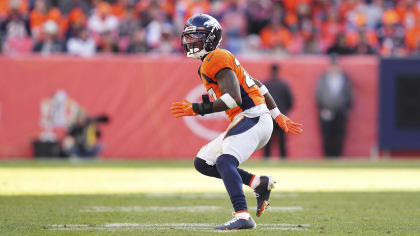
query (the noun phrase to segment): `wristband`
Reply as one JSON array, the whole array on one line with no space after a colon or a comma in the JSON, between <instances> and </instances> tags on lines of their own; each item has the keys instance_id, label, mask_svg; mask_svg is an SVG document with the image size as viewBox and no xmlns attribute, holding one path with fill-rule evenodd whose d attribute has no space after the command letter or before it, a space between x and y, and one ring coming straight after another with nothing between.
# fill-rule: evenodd
<instances>
[{"instance_id":1,"label":"wristband","mask_svg":"<svg viewBox=\"0 0 420 236\"><path fill-rule=\"evenodd\" d=\"M259 89L261 93L263 96L269 92L266 86L265 85L261 85L263 86L259 87Z\"/></svg>"},{"instance_id":2,"label":"wristband","mask_svg":"<svg viewBox=\"0 0 420 236\"><path fill-rule=\"evenodd\" d=\"M229 93L224 93L226 94L223 94L220 98L225 104L229 109L232 109L238 106L236 102L231 96Z\"/></svg>"},{"instance_id":3,"label":"wristband","mask_svg":"<svg viewBox=\"0 0 420 236\"><path fill-rule=\"evenodd\" d=\"M206 114L212 113L213 111L213 102L210 102L209 97L208 95L203 95L202 97L203 103L193 103L192 106L193 111L201 115L202 116Z\"/></svg>"},{"instance_id":4,"label":"wristband","mask_svg":"<svg viewBox=\"0 0 420 236\"><path fill-rule=\"evenodd\" d=\"M280 111L277 107L275 108L270 110L270 113L273 119L277 118L277 116L278 116L282 113Z\"/></svg>"}]
</instances>

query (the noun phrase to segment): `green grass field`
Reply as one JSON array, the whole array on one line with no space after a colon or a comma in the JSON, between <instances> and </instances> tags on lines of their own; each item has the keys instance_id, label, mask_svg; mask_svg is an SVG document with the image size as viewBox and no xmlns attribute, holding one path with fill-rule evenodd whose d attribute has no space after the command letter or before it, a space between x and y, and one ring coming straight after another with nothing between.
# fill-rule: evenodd
<instances>
[{"instance_id":1,"label":"green grass field","mask_svg":"<svg viewBox=\"0 0 420 236\"><path fill-rule=\"evenodd\" d=\"M201 175L192 168L192 161L109 161L105 162L95 161L72 163L64 161L2 161L0 165L0 235L216 235L212 227L231 219L232 207L221 180L206 177ZM276 189L272 192L272 207L260 218L254 217L258 225L256 230L227 233L238 235L420 235L420 161L383 161L379 162L347 161L301 162L277 162L251 161L241 167L254 173L272 175L277 181ZM249 188L244 186L251 214L255 215L255 198Z\"/></svg>"}]
</instances>

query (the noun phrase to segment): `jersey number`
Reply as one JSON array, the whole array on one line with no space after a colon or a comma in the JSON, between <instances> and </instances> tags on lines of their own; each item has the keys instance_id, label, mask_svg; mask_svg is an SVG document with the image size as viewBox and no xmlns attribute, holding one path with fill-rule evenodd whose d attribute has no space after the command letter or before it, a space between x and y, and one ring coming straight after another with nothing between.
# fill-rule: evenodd
<instances>
[{"instance_id":1,"label":"jersey number","mask_svg":"<svg viewBox=\"0 0 420 236\"><path fill-rule=\"evenodd\" d=\"M248 73L242 68L243 72L245 76L245 82L249 88L250 88L255 85L256 85L252 77L250 77ZM239 61L235 58L235 63L238 68L240 65Z\"/></svg>"}]
</instances>

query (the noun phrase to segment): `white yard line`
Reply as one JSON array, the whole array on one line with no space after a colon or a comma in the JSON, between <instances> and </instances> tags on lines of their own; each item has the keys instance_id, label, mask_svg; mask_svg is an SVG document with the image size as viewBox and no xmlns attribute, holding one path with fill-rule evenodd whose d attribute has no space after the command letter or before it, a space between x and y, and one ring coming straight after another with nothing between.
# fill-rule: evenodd
<instances>
[{"instance_id":1,"label":"white yard line","mask_svg":"<svg viewBox=\"0 0 420 236\"><path fill-rule=\"evenodd\" d=\"M104 227L117 227L115 228L127 226L136 227L209 227L213 226L211 224L201 223L171 223L153 224L149 224L131 223L107 223L109 224L104 224Z\"/></svg>"},{"instance_id":2,"label":"white yard line","mask_svg":"<svg viewBox=\"0 0 420 236\"><path fill-rule=\"evenodd\" d=\"M128 223L109 223L107 224L99 225L77 224L60 224L50 225L46 227L46 229L53 230L132 230L145 231L168 230L178 230L201 231L213 231L214 224L196 223L174 223L152 224ZM293 224L282 223L278 224L261 224L257 225L257 230L262 231L291 231L306 230L311 225L307 224Z\"/></svg>"},{"instance_id":3,"label":"white yard line","mask_svg":"<svg viewBox=\"0 0 420 236\"><path fill-rule=\"evenodd\" d=\"M284 193L280 192L272 192L270 198L294 198L299 197L299 194L297 193L292 193L294 192L289 193L283 192Z\"/></svg>"},{"instance_id":4,"label":"white yard line","mask_svg":"<svg viewBox=\"0 0 420 236\"><path fill-rule=\"evenodd\" d=\"M300 228L284 227L274 227L270 228L264 228L261 230L266 231L301 231L308 230L304 228Z\"/></svg>"},{"instance_id":5,"label":"white yard line","mask_svg":"<svg viewBox=\"0 0 420 236\"><path fill-rule=\"evenodd\" d=\"M112 206L114 207L108 206L97 206L87 207L80 210L82 212L134 212L153 211L157 212L158 211L174 211L195 212L218 211L224 208L217 206L207 206L199 205L197 206ZM295 211L299 211L303 209L301 206L269 206L267 211L286 212Z\"/></svg>"},{"instance_id":6,"label":"white yard line","mask_svg":"<svg viewBox=\"0 0 420 236\"><path fill-rule=\"evenodd\" d=\"M153 211L180 211L195 212L212 211L216 211L222 209L222 207L216 206L126 206L118 207L98 206L92 206L94 207L89 207L79 210L82 212L130 212Z\"/></svg>"},{"instance_id":7,"label":"white yard line","mask_svg":"<svg viewBox=\"0 0 420 236\"><path fill-rule=\"evenodd\" d=\"M277 211L281 212L298 211L302 210L304 209L300 206L269 206L267 209L267 211Z\"/></svg>"},{"instance_id":8,"label":"white yard line","mask_svg":"<svg viewBox=\"0 0 420 236\"><path fill-rule=\"evenodd\" d=\"M143 195L148 198L171 198L173 197L185 199L214 199L227 198L229 197L227 193L148 193ZM297 193L272 193L270 198L295 198L299 196L299 194ZM246 193L246 195L250 195L253 193Z\"/></svg>"},{"instance_id":9,"label":"white yard line","mask_svg":"<svg viewBox=\"0 0 420 236\"><path fill-rule=\"evenodd\" d=\"M276 224L258 224L258 226L267 227L310 227L310 224L293 224L283 223L280 223Z\"/></svg>"},{"instance_id":10,"label":"white yard line","mask_svg":"<svg viewBox=\"0 0 420 236\"><path fill-rule=\"evenodd\" d=\"M216 199L229 197L227 193L149 193L144 195L146 196L144 197L151 198L174 198L172 197L187 199L197 199L195 198L213 199L218 198Z\"/></svg>"}]
</instances>

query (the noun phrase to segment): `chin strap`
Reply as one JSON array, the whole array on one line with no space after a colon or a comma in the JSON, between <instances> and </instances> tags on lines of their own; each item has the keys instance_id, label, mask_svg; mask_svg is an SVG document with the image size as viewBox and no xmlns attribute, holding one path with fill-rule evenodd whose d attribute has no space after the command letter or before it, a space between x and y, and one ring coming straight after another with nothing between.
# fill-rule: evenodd
<instances>
[{"instance_id":1,"label":"chin strap","mask_svg":"<svg viewBox=\"0 0 420 236\"><path fill-rule=\"evenodd\" d=\"M207 95L202 95L202 97L203 103L193 103L192 105L193 111L203 116L203 115L208 114L213 112L213 102L210 102L209 96Z\"/></svg>"}]
</instances>

